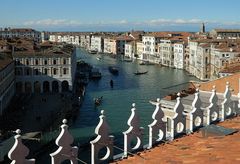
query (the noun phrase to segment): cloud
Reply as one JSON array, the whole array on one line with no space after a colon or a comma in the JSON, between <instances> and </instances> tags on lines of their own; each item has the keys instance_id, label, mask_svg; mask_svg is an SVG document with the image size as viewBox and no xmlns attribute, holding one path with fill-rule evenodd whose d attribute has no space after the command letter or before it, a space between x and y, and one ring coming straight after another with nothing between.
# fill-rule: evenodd
<instances>
[{"instance_id":1,"label":"cloud","mask_svg":"<svg viewBox=\"0 0 240 164\"><path fill-rule=\"evenodd\" d=\"M29 21L22 23L26 26L74 26L82 24L78 21L74 20L58 19L44 19L42 20L33 21Z\"/></svg>"},{"instance_id":2,"label":"cloud","mask_svg":"<svg viewBox=\"0 0 240 164\"><path fill-rule=\"evenodd\" d=\"M207 24L210 27L236 27L240 26L240 22L234 21L230 21L210 20L204 20L195 18L189 19L184 19L180 18L176 19L170 19L161 18L157 19L154 19L138 21L129 21L125 19L121 20L107 21L85 22L80 22L79 20L57 19L50 19L34 20L27 21L22 24L25 26L29 26L33 28L42 28L46 29L51 28L66 28L64 29L73 28L77 28L75 29L84 28L93 28L97 29L106 28L113 28L117 27L126 28L140 28L144 29L145 28L149 29L154 28L162 28L179 27L193 27L197 26L203 22Z\"/></svg>"}]
</instances>

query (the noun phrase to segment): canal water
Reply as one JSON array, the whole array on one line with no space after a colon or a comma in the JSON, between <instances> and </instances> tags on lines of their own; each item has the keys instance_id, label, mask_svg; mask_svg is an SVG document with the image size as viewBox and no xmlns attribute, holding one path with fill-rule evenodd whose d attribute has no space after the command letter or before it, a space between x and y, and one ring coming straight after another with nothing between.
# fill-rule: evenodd
<instances>
[{"instance_id":1,"label":"canal water","mask_svg":"<svg viewBox=\"0 0 240 164\"><path fill-rule=\"evenodd\" d=\"M110 127L111 134L115 136L115 145L123 148L123 136L122 132L128 129L127 121L131 113L131 109L132 103L135 103L137 111L140 117L140 125L145 128L144 144L147 144L148 124L152 123L152 117L155 107L150 104L148 100L156 100L157 98L161 98L170 93L178 91L185 88L190 80L197 80L194 78L189 76L185 71L166 67L162 67L155 65L139 65L138 61L130 62L124 62L120 59L116 59L109 56L96 54L97 55L88 54L85 50L77 49L77 58L82 60L90 64L94 67L99 69L102 74L102 78L100 80L90 81L86 88L86 94L77 119L70 128L70 130L73 135L75 140L80 146L92 139L91 137L95 136L94 130L99 121L100 110L104 110L105 112L106 119ZM108 69L109 66L114 66L118 68L119 72L117 76L110 73ZM98 107L95 107L93 99L103 96L102 104ZM86 151L79 157L88 161L90 160L85 157L90 158L90 155L86 155ZM148 71L148 74L138 75L138 76L133 73L137 71ZM110 80L113 80L114 84L112 89L110 85ZM102 60L97 60L97 56L101 56Z\"/></svg>"}]
</instances>

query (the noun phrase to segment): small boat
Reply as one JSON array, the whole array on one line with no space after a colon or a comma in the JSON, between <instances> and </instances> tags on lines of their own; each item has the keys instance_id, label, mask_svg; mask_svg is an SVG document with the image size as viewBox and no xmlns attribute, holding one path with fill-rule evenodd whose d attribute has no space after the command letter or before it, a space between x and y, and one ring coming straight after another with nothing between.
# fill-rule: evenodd
<instances>
[{"instance_id":1,"label":"small boat","mask_svg":"<svg viewBox=\"0 0 240 164\"><path fill-rule=\"evenodd\" d=\"M95 50L89 50L88 52L91 54L97 54L97 51Z\"/></svg>"},{"instance_id":2,"label":"small boat","mask_svg":"<svg viewBox=\"0 0 240 164\"><path fill-rule=\"evenodd\" d=\"M109 66L108 68L110 73L115 74L113 75L118 75L119 72L117 68L112 66Z\"/></svg>"},{"instance_id":3,"label":"small boat","mask_svg":"<svg viewBox=\"0 0 240 164\"><path fill-rule=\"evenodd\" d=\"M133 74L138 75L140 75L148 73L148 71L140 72L138 71Z\"/></svg>"},{"instance_id":4,"label":"small boat","mask_svg":"<svg viewBox=\"0 0 240 164\"><path fill-rule=\"evenodd\" d=\"M94 98L94 104L97 106L101 105L103 97L104 96L102 96L98 98Z\"/></svg>"},{"instance_id":5,"label":"small boat","mask_svg":"<svg viewBox=\"0 0 240 164\"><path fill-rule=\"evenodd\" d=\"M122 61L126 62L132 62L133 60L129 58L127 58Z\"/></svg>"},{"instance_id":6,"label":"small boat","mask_svg":"<svg viewBox=\"0 0 240 164\"><path fill-rule=\"evenodd\" d=\"M97 60L101 60L103 58L99 57L96 57Z\"/></svg>"}]
</instances>

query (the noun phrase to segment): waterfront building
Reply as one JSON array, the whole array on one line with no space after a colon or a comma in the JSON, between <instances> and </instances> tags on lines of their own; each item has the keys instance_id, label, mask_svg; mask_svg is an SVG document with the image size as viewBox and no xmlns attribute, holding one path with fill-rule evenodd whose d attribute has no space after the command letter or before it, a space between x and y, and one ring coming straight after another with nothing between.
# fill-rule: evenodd
<instances>
[{"instance_id":1,"label":"waterfront building","mask_svg":"<svg viewBox=\"0 0 240 164\"><path fill-rule=\"evenodd\" d=\"M141 60L145 61L149 61L154 58L154 57L156 54L156 46L159 42L160 44L160 38L155 35L150 35L150 34L148 35L144 35L142 39L143 45L144 45L143 49L143 53L141 57Z\"/></svg>"},{"instance_id":2,"label":"waterfront building","mask_svg":"<svg viewBox=\"0 0 240 164\"><path fill-rule=\"evenodd\" d=\"M91 38L91 43L90 50L94 50L101 53L102 51L103 53L103 46L104 46L103 42L103 38L100 36L92 35Z\"/></svg>"},{"instance_id":3,"label":"waterfront building","mask_svg":"<svg viewBox=\"0 0 240 164\"><path fill-rule=\"evenodd\" d=\"M80 35L80 46L86 49L86 50L90 50L91 42L91 34L84 34Z\"/></svg>"},{"instance_id":4,"label":"waterfront building","mask_svg":"<svg viewBox=\"0 0 240 164\"><path fill-rule=\"evenodd\" d=\"M211 43L211 40L193 40L189 41L189 73L190 73L198 78L202 80L208 80L210 77L209 73L210 71L210 47L209 43Z\"/></svg>"},{"instance_id":5,"label":"waterfront building","mask_svg":"<svg viewBox=\"0 0 240 164\"><path fill-rule=\"evenodd\" d=\"M112 38L108 37L109 38L104 38L104 51L102 52L109 54L115 54L116 56L116 40Z\"/></svg>"},{"instance_id":6,"label":"waterfront building","mask_svg":"<svg viewBox=\"0 0 240 164\"><path fill-rule=\"evenodd\" d=\"M136 57L137 58L141 58L143 54L144 46L143 42L141 41L137 41L136 44L136 55L135 53Z\"/></svg>"},{"instance_id":7,"label":"waterfront building","mask_svg":"<svg viewBox=\"0 0 240 164\"><path fill-rule=\"evenodd\" d=\"M53 42L64 43L75 45L78 45L76 46L80 45L80 40L78 35L70 35L67 33L53 33L49 35L49 41Z\"/></svg>"},{"instance_id":8,"label":"waterfront building","mask_svg":"<svg viewBox=\"0 0 240 164\"><path fill-rule=\"evenodd\" d=\"M175 68L180 69L184 69L186 67L185 64L186 54L186 50L187 44L184 42L177 42L179 43L175 43L173 44L174 50L174 62L173 64Z\"/></svg>"},{"instance_id":9,"label":"waterfront building","mask_svg":"<svg viewBox=\"0 0 240 164\"><path fill-rule=\"evenodd\" d=\"M165 66L172 67L174 67L174 43L177 41L173 40L167 40L169 39L163 40L162 38L161 43L159 43L159 49L160 59L160 63Z\"/></svg>"},{"instance_id":10,"label":"waterfront building","mask_svg":"<svg viewBox=\"0 0 240 164\"><path fill-rule=\"evenodd\" d=\"M75 50L71 47L66 46L62 48L54 47L39 51L19 51L13 53L13 57L15 61L16 87L16 93L35 93L58 92L63 92L67 91L72 90L75 75L76 65L76 54Z\"/></svg>"},{"instance_id":11,"label":"waterfront building","mask_svg":"<svg viewBox=\"0 0 240 164\"><path fill-rule=\"evenodd\" d=\"M130 42L125 44L125 51L124 56L132 59L135 57L134 50L134 41Z\"/></svg>"},{"instance_id":12,"label":"waterfront building","mask_svg":"<svg viewBox=\"0 0 240 164\"><path fill-rule=\"evenodd\" d=\"M13 29L9 28L4 28L6 29L0 30L0 38L6 39L21 38L27 38L32 39L37 42L41 42L41 32L37 31L33 29L23 28L17 28Z\"/></svg>"},{"instance_id":13,"label":"waterfront building","mask_svg":"<svg viewBox=\"0 0 240 164\"><path fill-rule=\"evenodd\" d=\"M218 39L239 39L240 37L240 29L212 29L214 30L210 31L210 36L211 36Z\"/></svg>"},{"instance_id":14,"label":"waterfront building","mask_svg":"<svg viewBox=\"0 0 240 164\"><path fill-rule=\"evenodd\" d=\"M11 100L15 93L15 81L14 66L14 62L11 57L6 54L4 54L0 53L0 116L9 104Z\"/></svg>"}]
</instances>

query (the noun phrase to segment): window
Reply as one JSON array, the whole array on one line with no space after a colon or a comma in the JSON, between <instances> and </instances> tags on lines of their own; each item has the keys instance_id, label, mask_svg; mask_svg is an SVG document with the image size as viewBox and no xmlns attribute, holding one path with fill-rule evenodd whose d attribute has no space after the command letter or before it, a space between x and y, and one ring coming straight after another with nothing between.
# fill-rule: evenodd
<instances>
[{"instance_id":1,"label":"window","mask_svg":"<svg viewBox=\"0 0 240 164\"><path fill-rule=\"evenodd\" d=\"M63 64L65 65L67 63L65 58L64 60L63 58Z\"/></svg>"},{"instance_id":2,"label":"window","mask_svg":"<svg viewBox=\"0 0 240 164\"><path fill-rule=\"evenodd\" d=\"M48 69L46 67L44 70L44 74L47 75L48 73Z\"/></svg>"},{"instance_id":3,"label":"window","mask_svg":"<svg viewBox=\"0 0 240 164\"><path fill-rule=\"evenodd\" d=\"M35 75L39 75L39 73L38 69L34 69Z\"/></svg>"},{"instance_id":4,"label":"window","mask_svg":"<svg viewBox=\"0 0 240 164\"><path fill-rule=\"evenodd\" d=\"M26 65L29 65L29 61L30 60L26 59Z\"/></svg>"},{"instance_id":5,"label":"window","mask_svg":"<svg viewBox=\"0 0 240 164\"><path fill-rule=\"evenodd\" d=\"M44 62L45 65L49 64L48 63L47 59L45 59Z\"/></svg>"},{"instance_id":6,"label":"window","mask_svg":"<svg viewBox=\"0 0 240 164\"><path fill-rule=\"evenodd\" d=\"M57 73L57 69L55 67L53 70L53 74L56 75Z\"/></svg>"},{"instance_id":7,"label":"window","mask_svg":"<svg viewBox=\"0 0 240 164\"><path fill-rule=\"evenodd\" d=\"M35 59L35 65L38 65L39 64L38 59Z\"/></svg>"},{"instance_id":8,"label":"window","mask_svg":"<svg viewBox=\"0 0 240 164\"><path fill-rule=\"evenodd\" d=\"M63 74L66 75L67 73L67 68L64 68L63 70Z\"/></svg>"},{"instance_id":9,"label":"window","mask_svg":"<svg viewBox=\"0 0 240 164\"><path fill-rule=\"evenodd\" d=\"M54 65L56 65L56 59L54 59L53 62Z\"/></svg>"}]
</instances>

